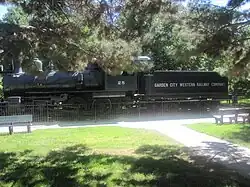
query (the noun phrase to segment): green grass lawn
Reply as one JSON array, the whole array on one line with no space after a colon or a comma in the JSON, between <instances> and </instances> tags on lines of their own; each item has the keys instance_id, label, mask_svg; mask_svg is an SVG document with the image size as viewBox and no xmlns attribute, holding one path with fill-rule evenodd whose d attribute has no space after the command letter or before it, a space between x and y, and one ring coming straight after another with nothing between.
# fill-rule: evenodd
<instances>
[{"instance_id":1,"label":"green grass lawn","mask_svg":"<svg viewBox=\"0 0 250 187\"><path fill-rule=\"evenodd\" d=\"M112 186L123 186L127 187L132 186L165 186L182 187L186 186L219 187L234 187L247 186L250 182L218 165L205 165L197 158L192 160L184 151L181 146L172 140L156 132L143 130L115 127L94 127L92 128L60 129L35 131L30 134L19 134L0 136L0 187L14 186L17 187L72 187L91 186L95 187Z\"/></svg>"},{"instance_id":2,"label":"green grass lawn","mask_svg":"<svg viewBox=\"0 0 250 187\"><path fill-rule=\"evenodd\" d=\"M248 147L250 148L250 125L248 124L242 125L244 124L222 124L224 125L208 124L205 123L201 124L190 124L186 126L188 127L199 132L200 132L216 137L229 141L233 143Z\"/></svg>"},{"instance_id":3,"label":"green grass lawn","mask_svg":"<svg viewBox=\"0 0 250 187\"><path fill-rule=\"evenodd\" d=\"M50 151L56 149L60 149L66 147L73 146L77 144L81 144L86 145L90 148L94 150L99 150L103 151L107 150L119 150L124 151L134 149L142 145L149 144L154 144L165 145L168 143L174 143L174 141L168 138L153 131L148 131L140 129L135 129L116 127L102 127L94 128L89 128L62 129L45 130L41 130L35 131L30 134L17 134L13 136L0 136L0 143L1 141L0 151L17 151L32 150L32 154L46 154Z\"/></svg>"}]
</instances>

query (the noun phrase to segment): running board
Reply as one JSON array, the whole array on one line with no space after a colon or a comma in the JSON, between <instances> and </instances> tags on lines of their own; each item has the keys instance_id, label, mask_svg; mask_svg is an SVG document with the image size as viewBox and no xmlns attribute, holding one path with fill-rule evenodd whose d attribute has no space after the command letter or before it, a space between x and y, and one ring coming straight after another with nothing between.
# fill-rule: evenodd
<instances>
[{"instance_id":1,"label":"running board","mask_svg":"<svg viewBox=\"0 0 250 187\"><path fill-rule=\"evenodd\" d=\"M93 93L93 98L115 98L126 97L126 94L124 92L120 92L118 93Z\"/></svg>"}]
</instances>

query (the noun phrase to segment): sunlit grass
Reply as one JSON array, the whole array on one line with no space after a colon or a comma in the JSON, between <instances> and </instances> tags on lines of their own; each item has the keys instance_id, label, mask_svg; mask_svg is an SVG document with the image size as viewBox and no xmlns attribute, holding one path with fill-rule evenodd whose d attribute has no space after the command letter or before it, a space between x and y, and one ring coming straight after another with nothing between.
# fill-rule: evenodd
<instances>
[{"instance_id":1,"label":"sunlit grass","mask_svg":"<svg viewBox=\"0 0 250 187\"><path fill-rule=\"evenodd\" d=\"M78 187L87 186L91 187L134 186L148 187L155 186L176 186L180 187L189 186L196 186L209 187L213 186L228 187L247 187L250 182L218 165L212 165L213 171L212 173L206 163L203 167L199 160L197 165L195 160L190 160L179 144L167 137L157 132L139 129L135 129L116 127L94 127L92 128L60 129L35 131L29 134L19 134L0 136L1 145L0 150L0 186L7 187L11 186L16 187Z\"/></svg>"},{"instance_id":2,"label":"sunlit grass","mask_svg":"<svg viewBox=\"0 0 250 187\"><path fill-rule=\"evenodd\" d=\"M19 134L15 134L11 136L0 136L0 143L1 141L0 151L23 151L28 149L33 151L33 153L38 154L44 154L48 153L51 149L57 149L78 144L82 144L86 145L91 148L96 149L130 149L135 148L141 145L148 144L158 144L165 145L168 143L173 143L174 141L161 134L154 131L151 131L139 129L134 129L118 127L100 127L96 128L89 128L61 129L37 130L29 134L25 133Z\"/></svg>"},{"instance_id":3,"label":"sunlit grass","mask_svg":"<svg viewBox=\"0 0 250 187\"><path fill-rule=\"evenodd\" d=\"M233 143L240 144L238 145L246 146L250 148L250 125L248 124L226 124L220 125L205 123L201 123L203 124L190 124L186 126L188 127L199 132L203 133L229 141Z\"/></svg>"}]
</instances>

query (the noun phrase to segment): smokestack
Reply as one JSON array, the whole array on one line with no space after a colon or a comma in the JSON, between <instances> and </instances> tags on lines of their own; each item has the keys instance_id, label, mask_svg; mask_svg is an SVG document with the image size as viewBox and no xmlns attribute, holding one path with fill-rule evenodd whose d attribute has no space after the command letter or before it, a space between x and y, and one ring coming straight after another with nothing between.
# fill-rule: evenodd
<instances>
[{"instance_id":1,"label":"smokestack","mask_svg":"<svg viewBox=\"0 0 250 187\"><path fill-rule=\"evenodd\" d=\"M34 62L36 66L38 71L41 72L43 72L43 65L42 61L37 58L34 58L33 62Z\"/></svg>"}]
</instances>

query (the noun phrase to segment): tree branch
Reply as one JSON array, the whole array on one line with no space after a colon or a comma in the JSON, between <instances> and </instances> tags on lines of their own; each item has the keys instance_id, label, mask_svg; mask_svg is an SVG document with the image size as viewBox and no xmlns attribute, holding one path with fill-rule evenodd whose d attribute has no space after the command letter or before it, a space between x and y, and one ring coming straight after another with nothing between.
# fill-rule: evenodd
<instances>
[{"instance_id":1,"label":"tree branch","mask_svg":"<svg viewBox=\"0 0 250 187\"><path fill-rule=\"evenodd\" d=\"M235 23L229 24L227 24L219 28L218 31L228 27L232 27L236 26L237 28L237 26L248 25L250 24L250 20L247 20L247 21Z\"/></svg>"}]
</instances>

